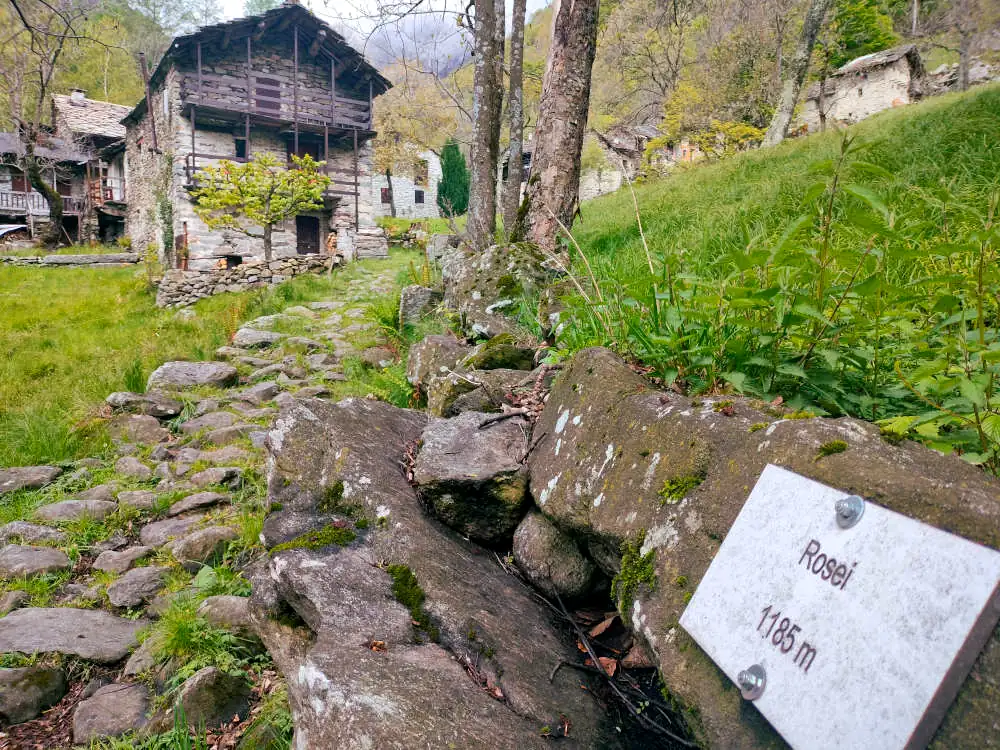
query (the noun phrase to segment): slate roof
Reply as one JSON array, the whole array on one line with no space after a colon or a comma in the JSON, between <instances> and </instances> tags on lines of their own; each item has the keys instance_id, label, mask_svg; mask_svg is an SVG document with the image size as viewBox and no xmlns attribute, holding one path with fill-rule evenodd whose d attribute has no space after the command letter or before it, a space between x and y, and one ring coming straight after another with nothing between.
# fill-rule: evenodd
<instances>
[{"instance_id":1,"label":"slate roof","mask_svg":"<svg viewBox=\"0 0 1000 750\"><path fill-rule=\"evenodd\" d=\"M121 121L131 111L130 107L84 98L74 100L72 96L55 94L53 98L53 105L58 122L75 134L85 136L96 136L115 139L124 139L126 134L125 128Z\"/></svg>"},{"instance_id":2,"label":"slate roof","mask_svg":"<svg viewBox=\"0 0 1000 750\"><path fill-rule=\"evenodd\" d=\"M59 139L51 138L45 146L36 147L36 154L44 158L52 159L59 162L84 163L89 160L87 154L82 152L73 144ZM24 152L24 147L16 133L0 132L0 155L10 155L21 156Z\"/></svg>"},{"instance_id":3,"label":"slate roof","mask_svg":"<svg viewBox=\"0 0 1000 750\"><path fill-rule=\"evenodd\" d=\"M861 72L894 63L904 57L914 55L919 64L919 55L914 44L907 44L873 53L856 58L850 61L837 70L834 75L843 75Z\"/></svg>"}]
</instances>

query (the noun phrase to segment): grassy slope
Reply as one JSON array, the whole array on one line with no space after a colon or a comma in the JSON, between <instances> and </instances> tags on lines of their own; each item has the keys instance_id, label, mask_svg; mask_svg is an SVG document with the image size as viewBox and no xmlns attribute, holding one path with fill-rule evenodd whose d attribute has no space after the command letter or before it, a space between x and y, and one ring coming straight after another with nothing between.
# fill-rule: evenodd
<instances>
[{"instance_id":1,"label":"grassy slope","mask_svg":"<svg viewBox=\"0 0 1000 750\"><path fill-rule=\"evenodd\" d=\"M778 237L787 223L799 214L801 196L816 179L809 171L810 165L837 155L841 135L832 132L786 142L776 148L759 150L720 163L699 165L676 172L664 179L637 186L636 191L646 234L653 253L682 253L703 273L726 251ZM897 178L881 192L890 200L901 197L908 189L932 187L941 181L954 182L957 192L984 201L1000 174L1000 86L988 86L966 94L937 97L917 105L888 111L848 129L871 147L863 158L891 171ZM625 279L635 275L645 264L631 197L627 189L585 204L573 232L587 254L610 260L601 274Z\"/></svg>"},{"instance_id":2,"label":"grassy slope","mask_svg":"<svg viewBox=\"0 0 1000 750\"><path fill-rule=\"evenodd\" d=\"M302 276L269 291L219 295L193 305L194 317L154 307L154 294L147 290L142 272L135 269L88 269L13 267L0 268L0 336L4 355L0 362L0 467L72 458L94 450L102 439L99 421L92 423L93 429L72 429L89 424L107 393L126 388L126 371L141 365L141 379L162 362L174 359L211 359L214 349L226 343L242 321L306 301L335 298L345 290L347 281L369 268L380 268L379 261L365 261L328 277ZM396 252L390 262L402 272L415 253Z\"/></svg>"}]
</instances>

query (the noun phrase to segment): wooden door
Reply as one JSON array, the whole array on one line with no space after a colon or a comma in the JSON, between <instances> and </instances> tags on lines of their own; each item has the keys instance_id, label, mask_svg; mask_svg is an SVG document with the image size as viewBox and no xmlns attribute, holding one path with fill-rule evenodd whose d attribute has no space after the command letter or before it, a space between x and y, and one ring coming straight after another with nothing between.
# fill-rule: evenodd
<instances>
[{"instance_id":1,"label":"wooden door","mask_svg":"<svg viewBox=\"0 0 1000 750\"><path fill-rule=\"evenodd\" d=\"M305 216L296 216L296 228L297 250L297 254L315 254L320 252L320 221L317 217Z\"/></svg>"}]
</instances>

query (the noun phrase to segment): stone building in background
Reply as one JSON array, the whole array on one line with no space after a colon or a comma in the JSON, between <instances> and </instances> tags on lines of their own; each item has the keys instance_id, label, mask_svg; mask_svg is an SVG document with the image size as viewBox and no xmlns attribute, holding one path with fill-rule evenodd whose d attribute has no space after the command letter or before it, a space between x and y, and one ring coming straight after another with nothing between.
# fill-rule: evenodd
<instances>
[{"instance_id":1,"label":"stone building in background","mask_svg":"<svg viewBox=\"0 0 1000 750\"><path fill-rule=\"evenodd\" d=\"M197 32L176 38L150 77L146 96L125 119L128 173L144 175L142 182L131 186L127 220L129 234L137 250L155 246L168 267L181 265L184 259L192 270L204 270L263 257L262 242L228 229L210 230L195 212L191 193L198 185L199 169L222 160L244 162L263 152L289 163L293 153L326 162L325 170L332 181L319 211L303 214L274 228L273 257L326 252L334 248L348 256L384 255L388 249L384 233L375 226L371 200L372 101L392 85L330 26L296 3L290 2L266 13L201 28Z\"/></svg>"},{"instance_id":2,"label":"stone building in background","mask_svg":"<svg viewBox=\"0 0 1000 750\"><path fill-rule=\"evenodd\" d=\"M441 215L437 201L438 185L442 177L441 163L438 155L426 149L420 153L420 158L412 169L402 170L398 174L394 171L391 176L391 194L388 179L384 173L373 173L371 179L371 198L375 217L392 216L392 207L395 203L395 215L400 218L417 219L437 218Z\"/></svg>"},{"instance_id":3,"label":"stone building in background","mask_svg":"<svg viewBox=\"0 0 1000 750\"><path fill-rule=\"evenodd\" d=\"M51 102L53 130L35 152L43 161L48 184L54 186L63 199L62 240L67 243L95 240L109 243L123 234L126 205L126 179L124 161L125 128L120 121L129 111L129 107L86 98L84 90L74 90L70 95L53 95ZM0 225L23 225L31 236L37 236L39 225L49 222L50 208L43 195L32 188L23 169L24 148L16 133L0 133Z\"/></svg>"},{"instance_id":4,"label":"stone building in background","mask_svg":"<svg viewBox=\"0 0 1000 750\"><path fill-rule=\"evenodd\" d=\"M916 45L909 44L859 57L842 66L823 82L813 84L807 91L799 122L799 130L811 133L821 131L826 125L853 124L883 110L912 103L926 94L926 74Z\"/></svg>"}]
</instances>

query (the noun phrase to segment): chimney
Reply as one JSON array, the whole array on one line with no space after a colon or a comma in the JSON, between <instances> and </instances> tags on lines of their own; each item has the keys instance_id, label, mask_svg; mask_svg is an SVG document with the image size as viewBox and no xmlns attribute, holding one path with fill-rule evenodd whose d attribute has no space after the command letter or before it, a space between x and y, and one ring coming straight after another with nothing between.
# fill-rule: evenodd
<instances>
[{"instance_id":1,"label":"chimney","mask_svg":"<svg viewBox=\"0 0 1000 750\"><path fill-rule=\"evenodd\" d=\"M75 106L85 106L86 99L85 95L86 91L82 89L76 88L71 90L70 99L70 103Z\"/></svg>"}]
</instances>

